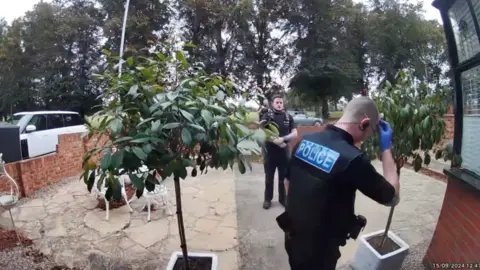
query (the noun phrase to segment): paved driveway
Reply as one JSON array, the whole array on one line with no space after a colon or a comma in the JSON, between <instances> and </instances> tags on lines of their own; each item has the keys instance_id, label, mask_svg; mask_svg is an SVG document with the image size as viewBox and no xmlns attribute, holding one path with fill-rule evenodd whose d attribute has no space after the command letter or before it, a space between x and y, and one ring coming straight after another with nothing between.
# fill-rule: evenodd
<instances>
[{"instance_id":1,"label":"paved driveway","mask_svg":"<svg viewBox=\"0 0 480 270\"><path fill-rule=\"evenodd\" d=\"M264 183L263 168L260 164L253 164L253 171L243 175L238 173L235 179L236 183L237 217L238 225L240 261L240 270L270 270L289 270L286 254L283 247L283 234L276 224L275 219L283 210L277 201L269 210L262 209ZM446 184L408 169L403 169L401 179L401 202L396 208L392 225L392 230L410 245L410 253L404 264L404 269L422 269L421 260L435 228L446 188ZM383 229L386 224L389 208L378 204L358 192L356 204L356 212L365 216L369 220L363 234ZM353 259L357 244L354 240L349 242L341 251L343 255L339 261L339 267L346 264ZM381 166L380 162L374 162L375 167L381 172Z\"/></svg>"}]
</instances>

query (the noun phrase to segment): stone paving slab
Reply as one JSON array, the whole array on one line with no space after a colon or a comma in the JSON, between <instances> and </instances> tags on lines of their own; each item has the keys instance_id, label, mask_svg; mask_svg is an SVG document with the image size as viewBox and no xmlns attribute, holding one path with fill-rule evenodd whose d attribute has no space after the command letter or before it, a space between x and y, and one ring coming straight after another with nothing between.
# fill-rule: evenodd
<instances>
[{"instance_id":1,"label":"stone paving slab","mask_svg":"<svg viewBox=\"0 0 480 270\"><path fill-rule=\"evenodd\" d=\"M275 219L283 210L276 200L278 194L275 194L273 207L267 211L262 208L264 185L263 165L253 163L253 171L242 175L237 172L236 184L238 215L240 265L243 270L274 270L289 270L282 231L278 228ZM430 241L442 205L446 184L408 169L402 169L401 182L401 202L396 208L392 224L391 230L403 239L413 248L406 260L405 265L409 265L410 269L424 269L421 265L425 243ZM368 220L367 225L362 234L384 229L390 209L375 202L358 192L356 203L356 213L364 215ZM347 264L353 259L357 246L357 242L350 240L346 246L341 248L342 256L338 263L338 269L348 269ZM378 171L382 173L381 162L373 162Z\"/></svg>"},{"instance_id":2,"label":"stone paving slab","mask_svg":"<svg viewBox=\"0 0 480 270\"><path fill-rule=\"evenodd\" d=\"M12 211L17 227L26 233L43 253L51 255L58 264L65 264L71 267L81 267L87 269L116 269L121 263L139 269L164 269L172 252L180 250L179 236L176 216L169 216L162 208L152 212L152 222L147 222L147 212L140 212L144 199L137 199L130 203L135 212L130 214L126 206L116 209L110 210L110 221L105 221L105 211L96 208L97 200L87 191L84 183L75 177L56 188L42 194L37 198L24 201ZM230 171L220 171L210 170L208 174L182 180L182 200L187 241L189 251L217 253L221 270L238 270L238 260L237 219L235 200L234 173ZM175 200L172 180L167 180L171 204L175 207ZM0 225L10 227L8 213L3 213L0 217Z\"/></svg>"}]
</instances>

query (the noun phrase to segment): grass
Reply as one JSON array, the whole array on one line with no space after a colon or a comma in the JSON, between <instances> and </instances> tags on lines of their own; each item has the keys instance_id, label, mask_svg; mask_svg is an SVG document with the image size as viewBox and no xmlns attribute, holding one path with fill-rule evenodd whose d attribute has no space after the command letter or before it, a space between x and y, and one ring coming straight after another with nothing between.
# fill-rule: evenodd
<instances>
[{"instance_id":1,"label":"grass","mask_svg":"<svg viewBox=\"0 0 480 270\"><path fill-rule=\"evenodd\" d=\"M330 113L330 118L337 119L338 119L343 115L343 111L333 111L331 112Z\"/></svg>"}]
</instances>

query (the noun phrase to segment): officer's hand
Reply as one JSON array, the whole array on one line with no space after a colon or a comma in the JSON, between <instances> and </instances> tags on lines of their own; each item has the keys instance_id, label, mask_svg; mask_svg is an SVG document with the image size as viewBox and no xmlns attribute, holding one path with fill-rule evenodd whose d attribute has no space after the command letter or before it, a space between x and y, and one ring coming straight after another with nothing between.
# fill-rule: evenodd
<instances>
[{"instance_id":1,"label":"officer's hand","mask_svg":"<svg viewBox=\"0 0 480 270\"><path fill-rule=\"evenodd\" d=\"M392 137L393 135L393 131L388 122L382 120L381 119L378 125L379 139L379 145L382 151L384 151L391 148Z\"/></svg>"},{"instance_id":2,"label":"officer's hand","mask_svg":"<svg viewBox=\"0 0 480 270\"><path fill-rule=\"evenodd\" d=\"M274 143L279 144L277 145L281 145L284 141L284 138L283 137L279 137L274 139Z\"/></svg>"}]
</instances>

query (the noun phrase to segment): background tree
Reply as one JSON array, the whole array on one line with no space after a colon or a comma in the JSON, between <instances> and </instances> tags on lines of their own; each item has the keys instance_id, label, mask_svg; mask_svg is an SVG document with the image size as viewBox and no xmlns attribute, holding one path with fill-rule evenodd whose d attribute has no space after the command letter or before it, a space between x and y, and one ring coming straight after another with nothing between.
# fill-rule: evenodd
<instances>
[{"instance_id":1,"label":"background tree","mask_svg":"<svg viewBox=\"0 0 480 270\"><path fill-rule=\"evenodd\" d=\"M126 56L128 56L128 51L134 52L144 48L149 44L155 43L167 39L168 35L172 34L168 27L173 12L171 8L171 1L167 0L162 1L140 0L132 0L130 3L128 17L128 23L126 28L125 47L127 51ZM125 1L111 0L96 0L101 6L100 10L104 15L104 20L102 24L103 36L107 39L104 46L111 51L114 55L119 55L121 36L125 7Z\"/></svg>"},{"instance_id":2,"label":"background tree","mask_svg":"<svg viewBox=\"0 0 480 270\"><path fill-rule=\"evenodd\" d=\"M348 92L357 81L361 79L361 71L348 44L350 30L347 16L348 10L352 8L352 2L348 0L340 1L299 1L292 1L289 12L287 30L292 34L296 34L295 46L301 58L297 73L290 82L290 87L295 91L302 92L304 96L321 103L323 117L328 119L328 101L340 91Z\"/></svg>"},{"instance_id":3,"label":"background tree","mask_svg":"<svg viewBox=\"0 0 480 270\"><path fill-rule=\"evenodd\" d=\"M285 1L279 0L246 0L242 15L238 22L239 29L237 38L241 48L241 55L236 64L235 76L250 82L249 87L251 91L257 90L261 93L266 93L270 87L280 87L273 81L272 72L279 69L283 59L286 55L286 46L288 46L285 35L279 30L282 23L282 15L285 11Z\"/></svg>"},{"instance_id":4,"label":"background tree","mask_svg":"<svg viewBox=\"0 0 480 270\"><path fill-rule=\"evenodd\" d=\"M206 0L187 0L178 2L178 8L180 15L180 19L184 20L184 25L183 29L184 40L188 43L196 45L188 49L193 62L202 62L208 72L216 72L225 76L231 74L235 67L237 57L239 53L237 37L238 30L238 22L244 18L242 16L244 8L247 6L246 1Z\"/></svg>"},{"instance_id":5,"label":"background tree","mask_svg":"<svg viewBox=\"0 0 480 270\"><path fill-rule=\"evenodd\" d=\"M440 102L443 98L442 94L428 86L427 82L415 83L414 75L401 71L397 78L396 84L392 85L387 81L383 90L377 93L374 97L376 103L385 120L390 123L393 130L392 147L391 151L396 165L397 174L400 176L401 168L411 159L415 171L419 171L424 163L427 167L431 162L432 151L436 151L435 145L443 139L445 130L445 124L443 120L443 116L447 110L446 105ZM362 150L372 159L381 158L381 152L378 143L378 136L373 136L362 145ZM393 215L394 207L392 207L390 213L384 235L384 240L387 235Z\"/></svg>"},{"instance_id":6,"label":"background tree","mask_svg":"<svg viewBox=\"0 0 480 270\"><path fill-rule=\"evenodd\" d=\"M381 81L380 88L382 88L384 82L388 81L393 82L397 73L403 69L415 69L417 78L424 79L426 68L430 76L434 76L446 61L445 44L443 30L438 22L425 20L422 13L423 9L421 3L413 4L405 0L373 0L371 5L372 10L369 14L368 33L368 42L369 54L372 64L376 71L377 79Z\"/></svg>"}]
</instances>

